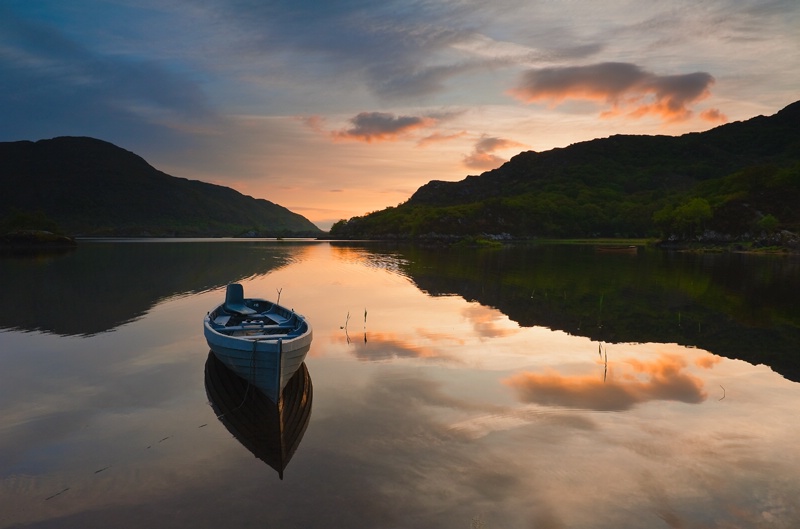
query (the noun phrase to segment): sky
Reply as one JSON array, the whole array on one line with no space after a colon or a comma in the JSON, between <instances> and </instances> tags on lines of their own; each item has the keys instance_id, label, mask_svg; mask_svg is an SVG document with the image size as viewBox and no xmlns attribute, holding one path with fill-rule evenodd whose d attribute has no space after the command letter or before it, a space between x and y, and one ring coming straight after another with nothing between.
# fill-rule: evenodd
<instances>
[{"instance_id":1,"label":"sky","mask_svg":"<svg viewBox=\"0 0 800 529\"><path fill-rule=\"evenodd\" d=\"M0 141L38 140L61 136L91 136L134 152L167 174L228 186L248 195L269 200L301 214L325 230L335 221L399 205L430 180L456 181L497 167L519 152L548 150L615 134L684 134L776 112L800 98L800 4L797 0L624 1L452 0L290 0L0 0Z\"/></svg>"}]
</instances>

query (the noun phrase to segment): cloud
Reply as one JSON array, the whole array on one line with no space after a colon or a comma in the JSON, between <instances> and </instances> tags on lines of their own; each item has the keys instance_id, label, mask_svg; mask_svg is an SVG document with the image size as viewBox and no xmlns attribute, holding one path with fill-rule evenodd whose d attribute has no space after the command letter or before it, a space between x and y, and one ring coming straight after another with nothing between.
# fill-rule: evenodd
<instances>
[{"instance_id":1,"label":"cloud","mask_svg":"<svg viewBox=\"0 0 800 529\"><path fill-rule=\"evenodd\" d=\"M332 339L336 342L345 342L349 344L360 344L361 346L353 349L354 356L361 361L385 361L397 359L414 359L458 361L448 354L444 354L431 345L426 346L420 345L412 339L407 339L392 333L355 331L351 333L346 332ZM447 340L453 341L455 338L448 336L438 336L421 330L419 334L425 334L426 338L436 341Z\"/></svg>"},{"instance_id":2,"label":"cloud","mask_svg":"<svg viewBox=\"0 0 800 529\"><path fill-rule=\"evenodd\" d=\"M476 151L464 157L463 164L467 167L480 170L490 170L498 167L507 161L500 157L490 153Z\"/></svg>"},{"instance_id":3,"label":"cloud","mask_svg":"<svg viewBox=\"0 0 800 529\"><path fill-rule=\"evenodd\" d=\"M508 91L512 96L526 103L548 101L556 105L567 99L579 99L596 101L613 106L607 111L601 115L608 117L622 114L635 118L653 114L667 121L683 121L692 116L690 106L709 96L714 79L710 74L703 72L678 75L656 75L630 63L607 62L585 66L535 69L523 73L516 86Z\"/></svg>"},{"instance_id":4,"label":"cloud","mask_svg":"<svg viewBox=\"0 0 800 529\"><path fill-rule=\"evenodd\" d=\"M516 324L509 324L508 320L499 312L490 308L479 305L470 305L462 310L462 314L471 322L477 335L482 338L492 338L515 335L521 330Z\"/></svg>"},{"instance_id":5,"label":"cloud","mask_svg":"<svg viewBox=\"0 0 800 529\"><path fill-rule=\"evenodd\" d=\"M610 370L606 381L595 375L566 377L554 372L543 374L524 372L505 379L504 383L515 390L521 401L545 405L604 411L624 411L638 404L654 400L671 400L689 403L703 402L707 396L701 379L684 371L686 367L684 359L676 355L663 355L652 362L643 362L635 359L615 364L622 367L622 374L615 376L614 370Z\"/></svg>"},{"instance_id":6,"label":"cloud","mask_svg":"<svg viewBox=\"0 0 800 529\"><path fill-rule=\"evenodd\" d=\"M446 81L456 75L484 66L481 61L474 61L455 51L455 45L475 39L474 19L487 13L481 6L466 2L416 2L412 9L403 1L369 2L338 2L323 6L319 2L278 0L267 2L251 0L208 0L208 8L216 11L215 17L225 22L232 23L236 29L235 38L244 54L261 59L267 53L273 58L271 64L282 61L289 65L300 60L304 66L299 75L334 75L340 83L355 78L359 87L364 86L379 97L392 99L425 96L442 91ZM255 75L269 75L266 70Z\"/></svg>"},{"instance_id":7,"label":"cloud","mask_svg":"<svg viewBox=\"0 0 800 529\"><path fill-rule=\"evenodd\" d=\"M438 121L432 117L422 116L397 116L391 113L377 112L362 112L350 120L353 126L351 128L333 132L332 136L336 139L348 139L370 143L374 141L393 141L405 137L418 130L432 127L436 125Z\"/></svg>"},{"instance_id":8,"label":"cloud","mask_svg":"<svg viewBox=\"0 0 800 529\"><path fill-rule=\"evenodd\" d=\"M695 363L698 367L706 369L711 369L715 366L722 361L722 357L710 354L699 357L695 361Z\"/></svg>"},{"instance_id":9,"label":"cloud","mask_svg":"<svg viewBox=\"0 0 800 529\"><path fill-rule=\"evenodd\" d=\"M0 64L0 136L41 138L59 135L90 135L134 145L146 138L174 145L185 141L185 133L209 133L220 121L199 85L186 76L171 71L154 61L97 52L77 42L55 27L23 19L8 9L0 9L0 49L2 53Z\"/></svg>"},{"instance_id":10,"label":"cloud","mask_svg":"<svg viewBox=\"0 0 800 529\"><path fill-rule=\"evenodd\" d=\"M483 68L484 61L469 61L451 65L436 65L428 66L420 64L415 65L411 64L380 65L370 68L373 80L369 83L375 92L384 97L405 98L424 96L443 91L445 87L445 81L460 74Z\"/></svg>"},{"instance_id":11,"label":"cloud","mask_svg":"<svg viewBox=\"0 0 800 529\"><path fill-rule=\"evenodd\" d=\"M423 147L434 144L442 143L453 140L458 139L467 135L467 131L461 131L456 133L450 134L434 133L419 140L417 144L418 146Z\"/></svg>"},{"instance_id":12,"label":"cloud","mask_svg":"<svg viewBox=\"0 0 800 529\"><path fill-rule=\"evenodd\" d=\"M727 116L720 112L718 109L714 108L715 109L708 109L700 113L700 117L705 120L714 123L726 123L728 120Z\"/></svg>"},{"instance_id":13,"label":"cloud","mask_svg":"<svg viewBox=\"0 0 800 529\"><path fill-rule=\"evenodd\" d=\"M524 145L516 141L483 135L476 143L473 152L464 157L463 163L466 167L481 170L488 170L493 169L508 161L492 153L498 150L516 147L524 147Z\"/></svg>"},{"instance_id":14,"label":"cloud","mask_svg":"<svg viewBox=\"0 0 800 529\"><path fill-rule=\"evenodd\" d=\"M324 116L315 115L310 116L299 116L295 119L297 119L306 126L315 132L322 133L324 128L325 120Z\"/></svg>"}]
</instances>

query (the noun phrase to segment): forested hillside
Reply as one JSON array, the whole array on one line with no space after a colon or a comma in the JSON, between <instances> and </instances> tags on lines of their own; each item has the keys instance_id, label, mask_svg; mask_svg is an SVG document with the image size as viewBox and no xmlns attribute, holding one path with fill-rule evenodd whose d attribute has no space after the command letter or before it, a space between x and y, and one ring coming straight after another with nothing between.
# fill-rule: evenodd
<instances>
[{"instance_id":1,"label":"forested hillside","mask_svg":"<svg viewBox=\"0 0 800 529\"><path fill-rule=\"evenodd\" d=\"M317 236L322 231L304 217L269 201L246 196L230 188L168 175L154 168L139 156L104 141L82 137L61 137L33 142L25 141L0 143L0 222L5 222L7 228L24 227L47 228L50 223L69 235L100 236L233 236L246 234L265 236ZM25 226L25 222L39 225Z\"/></svg>"},{"instance_id":2,"label":"forested hillside","mask_svg":"<svg viewBox=\"0 0 800 529\"><path fill-rule=\"evenodd\" d=\"M541 237L660 237L693 240L702 235L723 240L741 240L785 231L800 232L800 101L769 117L760 116L746 121L727 124L705 132L676 136L612 136L539 153L531 151L519 154L499 168L458 182L430 181L402 205L335 223L330 235L343 238L445 238L488 235L520 238Z\"/></svg>"}]
</instances>

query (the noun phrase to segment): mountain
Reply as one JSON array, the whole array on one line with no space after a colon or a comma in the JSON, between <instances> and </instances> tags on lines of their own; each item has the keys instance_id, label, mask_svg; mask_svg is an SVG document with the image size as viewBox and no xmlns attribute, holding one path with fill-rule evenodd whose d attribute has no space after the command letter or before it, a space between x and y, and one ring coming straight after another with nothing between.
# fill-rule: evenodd
<instances>
[{"instance_id":1,"label":"mountain","mask_svg":"<svg viewBox=\"0 0 800 529\"><path fill-rule=\"evenodd\" d=\"M234 236L248 233L263 236L316 236L323 232L306 218L272 202L247 196L227 187L171 176L156 169L139 156L105 141L84 137L60 137L36 142L25 141L0 143L0 221L13 214L44 217L56 223L63 232L73 235L95 236Z\"/></svg>"},{"instance_id":2,"label":"mountain","mask_svg":"<svg viewBox=\"0 0 800 529\"><path fill-rule=\"evenodd\" d=\"M416 238L502 234L515 237L673 236L684 239L711 232L733 239L756 233L800 230L800 101L769 117L762 116L717 127L711 130L674 137L618 135L539 153L531 151L521 153L497 169L456 182L432 181L420 188L402 205L334 224L330 236L346 238Z\"/></svg>"}]
</instances>

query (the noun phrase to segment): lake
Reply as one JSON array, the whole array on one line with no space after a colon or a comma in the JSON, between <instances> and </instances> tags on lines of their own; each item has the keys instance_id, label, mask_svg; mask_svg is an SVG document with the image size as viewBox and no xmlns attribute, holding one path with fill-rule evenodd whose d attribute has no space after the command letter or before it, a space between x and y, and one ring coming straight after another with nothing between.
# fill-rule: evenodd
<instances>
[{"instance_id":1,"label":"lake","mask_svg":"<svg viewBox=\"0 0 800 529\"><path fill-rule=\"evenodd\" d=\"M800 383L800 260L795 256L669 253L643 247L629 251L582 245L535 245L497 249L427 248L387 244L304 241L82 241L77 250L58 255L0 256L0 527L385 528L787 528L800 526ZM222 300L228 282L242 282L247 296L275 299L309 318L315 336L307 360L309 418L281 474L255 445L272 442L233 422L239 415L254 423L273 421L265 403L221 397L218 384L231 374L213 362L202 334L202 317Z\"/></svg>"}]
</instances>

